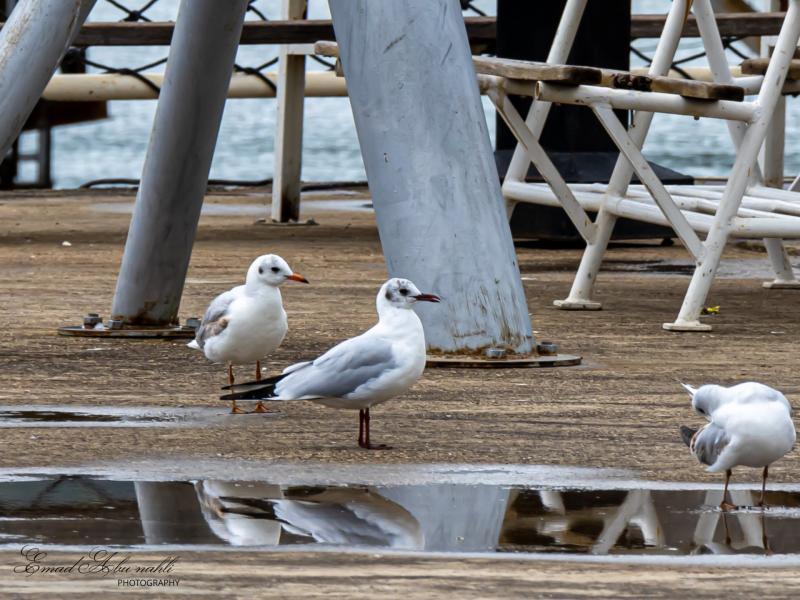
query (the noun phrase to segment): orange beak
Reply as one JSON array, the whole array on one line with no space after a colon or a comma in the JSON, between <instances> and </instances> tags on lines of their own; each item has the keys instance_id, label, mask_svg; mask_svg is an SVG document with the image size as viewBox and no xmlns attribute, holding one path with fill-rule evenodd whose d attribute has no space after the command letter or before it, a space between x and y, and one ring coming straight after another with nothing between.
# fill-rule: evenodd
<instances>
[{"instance_id":1,"label":"orange beak","mask_svg":"<svg viewBox=\"0 0 800 600\"><path fill-rule=\"evenodd\" d=\"M309 282L305 277L299 274L295 273L287 277L287 279L291 280L308 284Z\"/></svg>"}]
</instances>

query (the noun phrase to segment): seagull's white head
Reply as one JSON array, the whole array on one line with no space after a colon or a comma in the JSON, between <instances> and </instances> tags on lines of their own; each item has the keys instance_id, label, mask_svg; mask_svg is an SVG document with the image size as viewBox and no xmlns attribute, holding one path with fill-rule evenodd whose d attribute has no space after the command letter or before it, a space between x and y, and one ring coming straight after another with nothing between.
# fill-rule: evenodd
<instances>
[{"instance_id":1,"label":"seagull's white head","mask_svg":"<svg viewBox=\"0 0 800 600\"><path fill-rule=\"evenodd\" d=\"M267 254L259 257L253 261L248 270L246 280L248 285L256 284L267 285L275 287L279 286L288 280L299 281L299 282L308 283L307 279L301 275L294 273L284 259L277 255L271 254Z\"/></svg>"},{"instance_id":2,"label":"seagull's white head","mask_svg":"<svg viewBox=\"0 0 800 600\"><path fill-rule=\"evenodd\" d=\"M725 388L718 385L703 385L691 393L692 402L692 406L695 411L709 420L712 413L719 407L723 400L722 394Z\"/></svg>"},{"instance_id":3,"label":"seagull's white head","mask_svg":"<svg viewBox=\"0 0 800 600\"><path fill-rule=\"evenodd\" d=\"M416 302L421 301L432 302L436 303L440 302L440 298L432 294L422 293L410 280L401 278L392 278L383 284L377 296L377 303L379 314L383 307L389 306L402 309L410 309Z\"/></svg>"}]
</instances>

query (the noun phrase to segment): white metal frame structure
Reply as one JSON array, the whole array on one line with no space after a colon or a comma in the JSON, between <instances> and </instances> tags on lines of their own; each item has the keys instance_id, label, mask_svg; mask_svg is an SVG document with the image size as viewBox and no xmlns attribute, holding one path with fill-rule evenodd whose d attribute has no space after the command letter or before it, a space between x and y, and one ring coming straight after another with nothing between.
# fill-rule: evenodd
<instances>
[{"instance_id":1,"label":"white metal frame structure","mask_svg":"<svg viewBox=\"0 0 800 600\"><path fill-rule=\"evenodd\" d=\"M675 331L710 331L711 326L698 321L728 238L764 238L776 279L768 287L799 287L781 240L800 237L800 193L766 187L758 166L758 155L771 128L784 127L780 118L774 119L781 102L785 80L800 34L800 0L790 0L788 11L765 75L732 79L710 0L673 0L649 73L650 77L666 75L674 58L689 8L695 13L715 82L741 85L748 94L758 93L754 101L702 100L667 93L608 88L595 85L566 85L481 75L480 81L518 141L503 187L510 214L517 201L563 207L587 245L568 298L553 303L561 309L598 310L602 305L592 298L593 287L617 218L622 217L672 227L697 264L676 322L663 324L664 329ZM665 186L651 169L641 152L654 112L726 119L737 151L733 170L725 186ZM592 110L621 152L608 185L568 185L538 142L552 102L586 106ZM587 0L568 0L547 63L565 64ZM782 179L782 130L774 142L764 150L767 181ZM535 100L525 120L512 105L507 94L529 95ZM612 109L635 110L630 130L625 130ZM524 180L532 162L547 183L529 183ZM644 185L630 185L634 172ZM595 222L588 218L587 210L598 212Z\"/></svg>"}]
</instances>

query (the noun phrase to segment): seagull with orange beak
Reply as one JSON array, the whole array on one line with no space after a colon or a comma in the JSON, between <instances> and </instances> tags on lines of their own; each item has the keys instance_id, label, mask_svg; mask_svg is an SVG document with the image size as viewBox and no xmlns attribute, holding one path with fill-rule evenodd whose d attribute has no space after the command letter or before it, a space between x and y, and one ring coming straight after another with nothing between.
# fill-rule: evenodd
<instances>
[{"instance_id":1,"label":"seagull with orange beak","mask_svg":"<svg viewBox=\"0 0 800 600\"><path fill-rule=\"evenodd\" d=\"M272 253L256 258L248 269L245 283L219 295L210 304L196 333L196 337L188 346L194 349L202 350L207 358L216 363L228 363L228 384L234 385L233 364L255 364L255 380L261 380L261 361L279 347L288 330L288 324L279 287L286 281L308 282L306 278L293 272L284 259ZM266 412L260 401L256 406L256 412ZM233 401L232 412L243 413Z\"/></svg>"},{"instance_id":2,"label":"seagull with orange beak","mask_svg":"<svg viewBox=\"0 0 800 600\"><path fill-rule=\"evenodd\" d=\"M283 374L262 381L250 382L228 388L233 392L221 398L225 400L250 399L278 401L309 400L334 408L355 409L359 410L359 447L367 449L382 449L388 446L371 443L370 437L370 408L406 392L422 375L426 361L426 346L422 323L412 308L418 302L441 302L438 296L421 292L410 280L394 278L384 283L377 296L378 323L361 335L341 342L315 360L295 364L284 370Z\"/></svg>"}]
</instances>

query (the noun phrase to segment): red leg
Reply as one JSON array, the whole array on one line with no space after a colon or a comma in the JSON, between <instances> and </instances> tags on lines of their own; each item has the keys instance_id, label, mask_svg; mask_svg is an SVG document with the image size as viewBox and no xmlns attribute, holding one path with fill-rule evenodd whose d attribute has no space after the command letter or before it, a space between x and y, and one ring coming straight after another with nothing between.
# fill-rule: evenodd
<instances>
[{"instance_id":1,"label":"red leg","mask_svg":"<svg viewBox=\"0 0 800 600\"><path fill-rule=\"evenodd\" d=\"M358 444L363 448L372 450L389 449L391 447L384 444L372 444L370 441L370 417L369 408L362 410L363 414L364 432L362 443Z\"/></svg>"},{"instance_id":2,"label":"red leg","mask_svg":"<svg viewBox=\"0 0 800 600\"><path fill-rule=\"evenodd\" d=\"M256 361L255 380L260 381L262 377L261 369L261 365L260 361Z\"/></svg>"},{"instance_id":3,"label":"red leg","mask_svg":"<svg viewBox=\"0 0 800 600\"><path fill-rule=\"evenodd\" d=\"M232 363L228 363L228 379L229 385L234 385L235 380L232 367ZM235 399L232 402L232 407L231 414L240 414L244 412L237 405Z\"/></svg>"}]
</instances>

